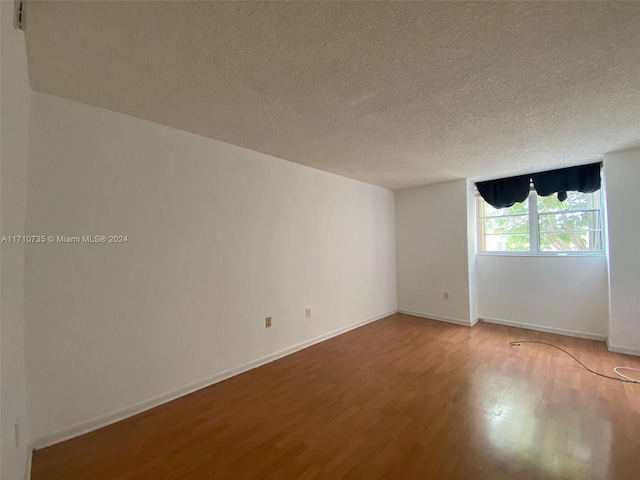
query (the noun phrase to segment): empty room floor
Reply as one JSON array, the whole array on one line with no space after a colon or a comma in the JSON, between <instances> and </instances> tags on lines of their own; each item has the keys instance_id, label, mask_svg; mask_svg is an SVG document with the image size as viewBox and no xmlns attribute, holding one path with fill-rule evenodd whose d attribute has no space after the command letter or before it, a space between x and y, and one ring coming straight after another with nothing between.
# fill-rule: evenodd
<instances>
[{"instance_id":1,"label":"empty room floor","mask_svg":"<svg viewBox=\"0 0 640 480\"><path fill-rule=\"evenodd\" d=\"M608 352L605 343L482 323L470 328L399 314L395 314L110 426L60 444L34 452L32 471L33 480L116 479L423 479L598 479L637 480L640 476L640 385L604 379L588 372L559 350L539 344L508 345L510 341L522 339L547 341L567 349L594 370L612 375L613 366L640 367L638 358Z\"/></svg>"}]
</instances>

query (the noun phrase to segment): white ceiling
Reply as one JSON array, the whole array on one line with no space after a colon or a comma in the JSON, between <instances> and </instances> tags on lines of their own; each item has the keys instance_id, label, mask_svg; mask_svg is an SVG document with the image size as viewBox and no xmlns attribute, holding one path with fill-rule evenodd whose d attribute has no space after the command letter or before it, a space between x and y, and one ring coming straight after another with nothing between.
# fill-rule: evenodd
<instances>
[{"instance_id":1,"label":"white ceiling","mask_svg":"<svg viewBox=\"0 0 640 480\"><path fill-rule=\"evenodd\" d=\"M370 183L397 188L461 178L484 179L561 167L600 159L605 152L640 146L640 2L482 2L473 4L457 2L152 2L28 1L26 34L31 84L34 89L171 126Z\"/></svg>"}]
</instances>

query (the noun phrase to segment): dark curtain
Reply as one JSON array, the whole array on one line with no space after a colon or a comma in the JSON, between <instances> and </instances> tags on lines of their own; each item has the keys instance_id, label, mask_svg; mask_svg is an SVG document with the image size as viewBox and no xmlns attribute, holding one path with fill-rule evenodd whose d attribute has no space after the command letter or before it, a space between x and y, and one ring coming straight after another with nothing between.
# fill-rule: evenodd
<instances>
[{"instance_id":1,"label":"dark curtain","mask_svg":"<svg viewBox=\"0 0 640 480\"><path fill-rule=\"evenodd\" d=\"M531 175L533 183L537 193L542 196L548 196L557 193L559 202L566 200L568 191L576 191L584 193L593 193L601 188L600 163L593 164L537 173Z\"/></svg>"},{"instance_id":2,"label":"dark curtain","mask_svg":"<svg viewBox=\"0 0 640 480\"><path fill-rule=\"evenodd\" d=\"M533 174L494 180L475 183L476 187L484 200L495 208L506 208L527 199L530 189L530 180L532 180L537 193L543 197L557 193L559 202L566 200L568 191L576 191L584 193L592 193L601 188L600 163L592 164L549 171Z\"/></svg>"},{"instance_id":3,"label":"dark curtain","mask_svg":"<svg viewBox=\"0 0 640 480\"><path fill-rule=\"evenodd\" d=\"M484 200L495 208L506 208L511 206L518 202L521 202L527 199L530 189L530 175L519 176L476 183L477 189Z\"/></svg>"}]
</instances>

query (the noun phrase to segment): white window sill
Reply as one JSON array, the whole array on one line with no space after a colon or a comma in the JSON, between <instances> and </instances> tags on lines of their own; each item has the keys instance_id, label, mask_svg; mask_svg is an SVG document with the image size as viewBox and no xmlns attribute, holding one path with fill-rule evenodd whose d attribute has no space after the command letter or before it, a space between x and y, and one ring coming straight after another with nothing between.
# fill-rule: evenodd
<instances>
[{"instance_id":1,"label":"white window sill","mask_svg":"<svg viewBox=\"0 0 640 480\"><path fill-rule=\"evenodd\" d=\"M476 256L485 256L489 257L494 256L517 257L605 257L605 251L594 251L592 252L546 252L542 253L524 252L477 252Z\"/></svg>"}]
</instances>

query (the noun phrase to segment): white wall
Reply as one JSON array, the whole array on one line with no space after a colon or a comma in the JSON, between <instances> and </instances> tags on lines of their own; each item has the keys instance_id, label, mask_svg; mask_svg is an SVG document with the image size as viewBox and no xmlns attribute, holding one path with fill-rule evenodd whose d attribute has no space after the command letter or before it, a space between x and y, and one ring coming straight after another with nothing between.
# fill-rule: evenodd
<instances>
[{"instance_id":1,"label":"white wall","mask_svg":"<svg viewBox=\"0 0 640 480\"><path fill-rule=\"evenodd\" d=\"M533 256L499 256L477 255L479 303L479 315L482 320L565 334L605 340L607 333L608 307L608 290L606 256L555 256L551 257Z\"/></svg>"},{"instance_id":2,"label":"white wall","mask_svg":"<svg viewBox=\"0 0 640 480\"><path fill-rule=\"evenodd\" d=\"M34 235L128 235L128 244L52 244L28 246L26 255L27 387L32 438L40 445L92 428L155 402L149 399L164 399L250 362L358 323L396 311L394 211L394 192L167 127L34 92L32 100L27 210L27 230ZM264 317L273 316L273 328L264 328ZM312 309L312 319L304 319L305 306Z\"/></svg>"},{"instance_id":3,"label":"white wall","mask_svg":"<svg viewBox=\"0 0 640 480\"><path fill-rule=\"evenodd\" d=\"M23 271L24 249L22 244L5 244L1 245L0 259L1 267L0 286L0 421L1 438L0 461L0 475L3 480L15 480L23 478L27 463L28 442L25 391L24 323L23 310ZM26 54L23 32L13 30L13 2L2 1L0 7L1 53L0 94L1 130L0 147L0 211L0 235L24 235L29 102L31 94L27 74ZM19 432L18 446L15 445L14 426L17 421Z\"/></svg>"},{"instance_id":4,"label":"white wall","mask_svg":"<svg viewBox=\"0 0 640 480\"><path fill-rule=\"evenodd\" d=\"M474 307L470 301L470 280L468 230L468 202L469 184L465 179L396 191L396 223L398 307L400 311L468 325L477 319L471 316ZM449 300L443 299L443 292L449 292Z\"/></svg>"},{"instance_id":5,"label":"white wall","mask_svg":"<svg viewBox=\"0 0 640 480\"><path fill-rule=\"evenodd\" d=\"M474 323L479 318L478 277L476 256L477 254L477 219L475 189L475 183L467 179L467 254L469 287L469 297L470 317Z\"/></svg>"},{"instance_id":6,"label":"white wall","mask_svg":"<svg viewBox=\"0 0 640 480\"><path fill-rule=\"evenodd\" d=\"M607 154L604 158L604 166L606 189L609 242L610 317L608 345L611 350L640 355L640 214L640 198L638 194L638 180L640 176L640 149Z\"/></svg>"}]
</instances>

